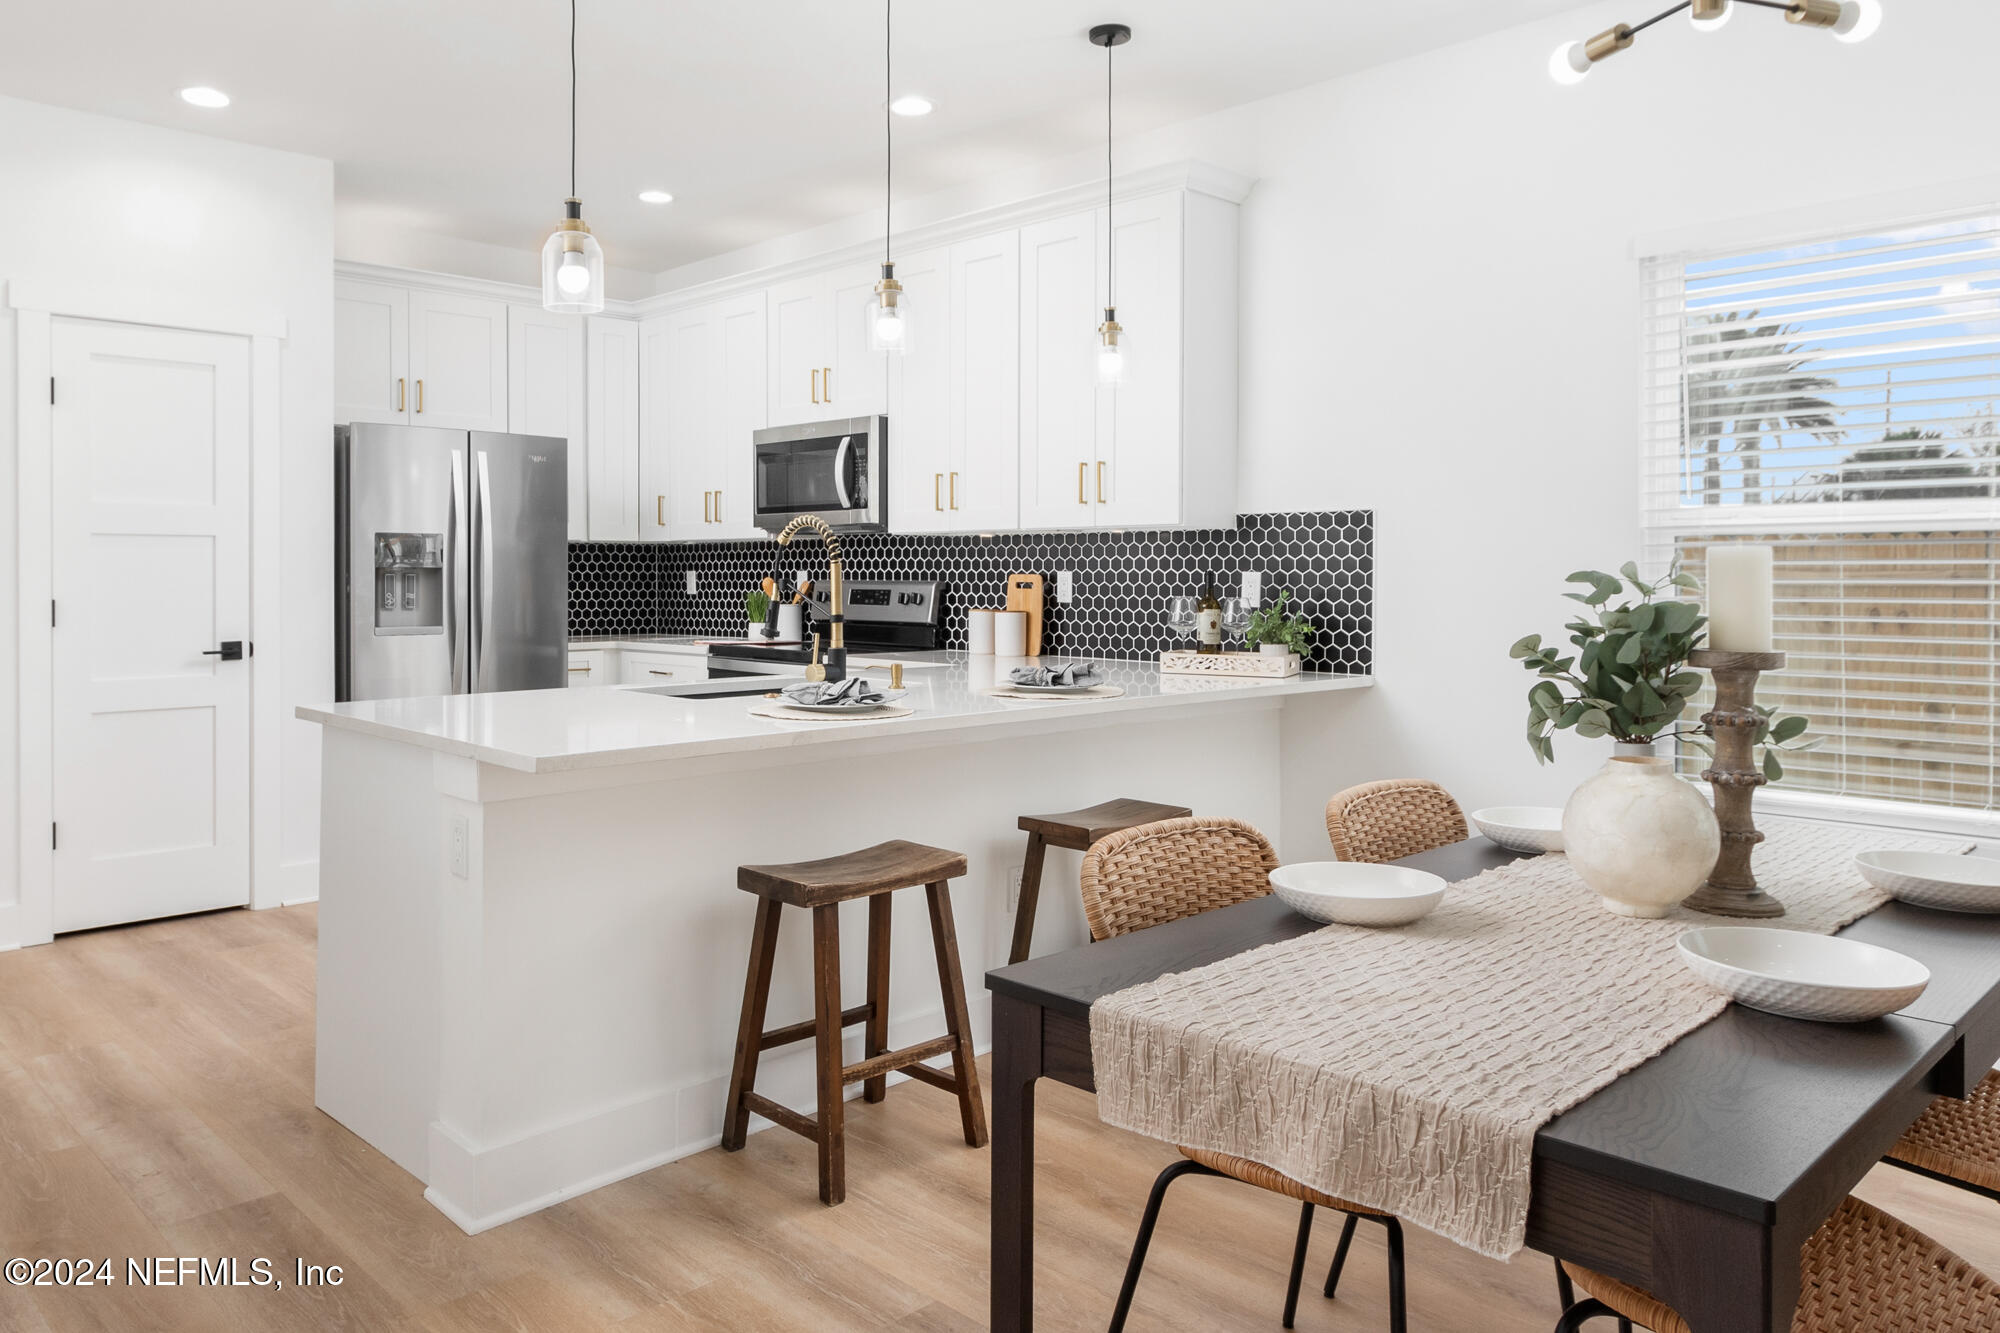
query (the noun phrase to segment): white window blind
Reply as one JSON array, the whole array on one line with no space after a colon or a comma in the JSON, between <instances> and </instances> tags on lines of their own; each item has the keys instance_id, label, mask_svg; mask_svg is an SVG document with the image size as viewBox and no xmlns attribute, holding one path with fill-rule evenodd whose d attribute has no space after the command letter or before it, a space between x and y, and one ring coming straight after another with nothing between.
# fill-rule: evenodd
<instances>
[{"instance_id":1,"label":"white window blind","mask_svg":"<svg viewBox=\"0 0 2000 1333\"><path fill-rule=\"evenodd\" d=\"M1824 747L1786 760L1788 789L1982 810L2000 809L2000 642L1995 612L2000 560L2000 214L1929 220L1867 234L1822 236L1747 252L1663 256L1646 261L1642 484L1648 558L1658 566L1675 559L1701 578L1709 549L1719 542L1758 541L1776 548L1777 648L1788 654L1787 670L1762 678L1759 699L1808 716Z\"/></svg>"}]
</instances>

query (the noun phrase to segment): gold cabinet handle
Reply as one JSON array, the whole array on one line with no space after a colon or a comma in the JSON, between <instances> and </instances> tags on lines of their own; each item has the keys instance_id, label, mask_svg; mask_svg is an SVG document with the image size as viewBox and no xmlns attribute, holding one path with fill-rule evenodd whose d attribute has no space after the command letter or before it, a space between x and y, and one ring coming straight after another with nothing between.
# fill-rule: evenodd
<instances>
[{"instance_id":1,"label":"gold cabinet handle","mask_svg":"<svg viewBox=\"0 0 2000 1333\"><path fill-rule=\"evenodd\" d=\"M1079 461L1078 470L1078 504L1087 504L1085 489L1086 474L1088 463Z\"/></svg>"},{"instance_id":2,"label":"gold cabinet handle","mask_svg":"<svg viewBox=\"0 0 2000 1333\"><path fill-rule=\"evenodd\" d=\"M568 667L568 672L573 673L591 673L592 667L588 665L583 666L574 666Z\"/></svg>"},{"instance_id":3,"label":"gold cabinet handle","mask_svg":"<svg viewBox=\"0 0 2000 1333\"><path fill-rule=\"evenodd\" d=\"M815 405L821 402L819 387L820 370L815 367L811 372L812 401Z\"/></svg>"},{"instance_id":4,"label":"gold cabinet handle","mask_svg":"<svg viewBox=\"0 0 2000 1333\"><path fill-rule=\"evenodd\" d=\"M663 511L664 499L663 494L656 497L656 526L660 527L664 527L664 515Z\"/></svg>"},{"instance_id":5,"label":"gold cabinet handle","mask_svg":"<svg viewBox=\"0 0 2000 1333\"><path fill-rule=\"evenodd\" d=\"M711 510L713 493L704 491L704 524L712 523Z\"/></svg>"},{"instance_id":6,"label":"gold cabinet handle","mask_svg":"<svg viewBox=\"0 0 2000 1333\"><path fill-rule=\"evenodd\" d=\"M424 413L424 381L421 377L415 380L416 400L415 412L419 414Z\"/></svg>"},{"instance_id":7,"label":"gold cabinet handle","mask_svg":"<svg viewBox=\"0 0 2000 1333\"><path fill-rule=\"evenodd\" d=\"M671 678L675 673L671 671L664 671L656 669L648 669L650 675L657 676L667 677Z\"/></svg>"},{"instance_id":8,"label":"gold cabinet handle","mask_svg":"<svg viewBox=\"0 0 2000 1333\"><path fill-rule=\"evenodd\" d=\"M831 367L825 367L822 371L822 381L826 403L831 404L834 400L831 388Z\"/></svg>"},{"instance_id":9,"label":"gold cabinet handle","mask_svg":"<svg viewBox=\"0 0 2000 1333\"><path fill-rule=\"evenodd\" d=\"M1096 486L1096 497L1098 503L1104 503L1105 499L1103 491L1104 473L1105 463L1101 460L1097 463Z\"/></svg>"},{"instance_id":10,"label":"gold cabinet handle","mask_svg":"<svg viewBox=\"0 0 2000 1333\"><path fill-rule=\"evenodd\" d=\"M934 474L934 510L942 512L943 506L940 496L940 490L943 479L943 473Z\"/></svg>"},{"instance_id":11,"label":"gold cabinet handle","mask_svg":"<svg viewBox=\"0 0 2000 1333\"><path fill-rule=\"evenodd\" d=\"M719 524L723 521L722 514L722 492L718 490L713 493L714 497L714 522Z\"/></svg>"},{"instance_id":12,"label":"gold cabinet handle","mask_svg":"<svg viewBox=\"0 0 2000 1333\"><path fill-rule=\"evenodd\" d=\"M398 388L396 393L398 394L396 411L400 413L406 410L406 379L400 376L397 381Z\"/></svg>"},{"instance_id":13,"label":"gold cabinet handle","mask_svg":"<svg viewBox=\"0 0 2000 1333\"><path fill-rule=\"evenodd\" d=\"M959 508L956 498L956 491L957 473L952 471L949 475L949 486L950 508L955 511Z\"/></svg>"}]
</instances>

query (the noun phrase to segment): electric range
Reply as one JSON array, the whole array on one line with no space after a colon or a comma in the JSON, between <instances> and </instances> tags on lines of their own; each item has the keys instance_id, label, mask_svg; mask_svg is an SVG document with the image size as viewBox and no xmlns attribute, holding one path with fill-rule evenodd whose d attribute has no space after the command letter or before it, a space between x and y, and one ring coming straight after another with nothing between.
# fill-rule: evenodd
<instances>
[{"instance_id":1,"label":"electric range","mask_svg":"<svg viewBox=\"0 0 2000 1333\"><path fill-rule=\"evenodd\" d=\"M885 655L942 648L942 583L931 581L875 580L845 579L844 584L844 639L849 655ZM710 643L707 648L711 678L732 674L767 674L772 666L793 667L807 664L812 657L811 636L817 629L823 649L829 645L828 627L822 618L830 609L819 603L809 603L809 610L822 617L819 624L807 623L805 644L764 644L754 639Z\"/></svg>"}]
</instances>

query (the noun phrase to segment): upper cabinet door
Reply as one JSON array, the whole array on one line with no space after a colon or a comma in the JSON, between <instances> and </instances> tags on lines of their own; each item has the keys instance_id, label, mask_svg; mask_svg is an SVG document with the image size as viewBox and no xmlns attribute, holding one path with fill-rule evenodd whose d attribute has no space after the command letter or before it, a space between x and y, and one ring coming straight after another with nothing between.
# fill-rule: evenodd
<instances>
[{"instance_id":1,"label":"upper cabinet door","mask_svg":"<svg viewBox=\"0 0 2000 1333\"><path fill-rule=\"evenodd\" d=\"M1028 226L1019 233L1020 299L1019 523L1030 530L1084 527L1095 522L1094 494L1098 408L1093 343L1102 312L1099 300L1097 213L1087 212Z\"/></svg>"},{"instance_id":2,"label":"upper cabinet door","mask_svg":"<svg viewBox=\"0 0 2000 1333\"><path fill-rule=\"evenodd\" d=\"M880 278L880 264L872 263L848 266L827 275L827 303L832 318L832 334L821 388L827 410L821 415L830 419L880 414L885 410L889 356L871 348L870 329L871 311L876 302L875 287Z\"/></svg>"},{"instance_id":3,"label":"upper cabinet door","mask_svg":"<svg viewBox=\"0 0 2000 1333\"><path fill-rule=\"evenodd\" d=\"M566 443L568 498L568 536L571 541L588 540L589 482L585 406L584 337L582 316L511 304L507 309L508 333L508 430L513 433L562 438Z\"/></svg>"},{"instance_id":4,"label":"upper cabinet door","mask_svg":"<svg viewBox=\"0 0 2000 1333\"><path fill-rule=\"evenodd\" d=\"M766 294L758 292L718 303L714 321L718 368L711 387L716 396L714 412L718 433L709 452L706 487L712 490L710 536L724 539L759 535L753 521L753 435L768 423Z\"/></svg>"},{"instance_id":5,"label":"upper cabinet door","mask_svg":"<svg viewBox=\"0 0 2000 1333\"><path fill-rule=\"evenodd\" d=\"M663 537L668 540L694 540L713 535L709 456L719 443L717 376L720 372L718 306L710 305L668 314L666 341L666 390L662 407L663 429L647 443L665 449L665 489Z\"/></svg>"},{"instance_id":6,"label":"upper cabinet door","mask_svg":"<svg viewBox=\"0 0 2000 1333\"><path fill-rule=\"evenodd\" d=\"M640 434L638 516L640 540L668 540L670 530L666 505L670 482L669 421L668 416L671 397L671 345L677 316L660 315L640 321L639 327Z\"/></svg>"},{"instance_id":7,"label":"upper cabinet door","mask_svg":"<svg viewBox=\"0 0 2000 1333\"><path fill-rule=\"evenodd\" d=\"M1177 525L1185 521L1182 491L1183 310L1183 221L1181 192L1175 191L1118 204L1114 209L1116 311L1128 339L1123 382L1114 390L1103 391L1091 481L1099 525L1127 528ZM1100 219L1096 235L1105 235Z\"/></svg>"},{"instance_id":8,"label":"upper cabinet door","mask_svg":"<svg viewBox=\"0 0 2000 1333\"><path fill-rule=\"evenodd\" d=\"M335 424L370 423L398 424L410 421L409 350L409 291L405 288L343 279L336 282L335 410Z\"/></svg>"},{"instance_id":9,"label":"upper cabinet door","mask_svg":"<svg viewBox=\"0 0 2000 1333\"><path fill-rule=\"evenodd\" d=\"M639 536L639 325L633 321L602 316L586 316L586 441L589 539L600 541L633 541Z\"/></svg>"},{"instance_id":10,"label":"upper cabinet door","mask_svg":"<svg viewBox=\"0 0 2000 1333\"><path fill-rule=\"evenodd\" d=\"M953 513L947 508L946 483L953 466L951 450L952 359L950 250L938 248L902 257L897 263L897 278L904 286L911 327L910 344L903 354L887 356L890 391L887 460L890 471L889 518L891 529L901 534L954 531Z\"/></svg>"},{"instance_id":11,"label":"upper cabinet door","mask_svg":"<svg viewBox=\"0 0 2000 1333\"><path fill-rule=\"evenodd\" d=\"M962 530L997 531L1013 529L1019 521L1020 395L1020 307L1019 234L1011 231L953 245L950 257L950 460L944 493L952 527Z\"/></svg>"},{"instance_id":12,"label":"upper cabinet door","mask_svg":"<svg viewBox=\"0 0 2000 1333\"><path fill-rule=\"evenodd\" d=\"M835 414L826 403L821 380L832 363L832 321L830 285L825 275L815 275L767 289L768 425L791 425L827 419Z\"/></svg>"},{"instance_id":13,"label":"upper cabinet door","mask_svg":"<svg viewBox=\"0 0 2000 1333\"><path fill-rule=\"evenodd\" d=\"M507 431L507 303L418 290L410 295L411 423L436 427L503 432Z\"/></svg>"}]
</instances>

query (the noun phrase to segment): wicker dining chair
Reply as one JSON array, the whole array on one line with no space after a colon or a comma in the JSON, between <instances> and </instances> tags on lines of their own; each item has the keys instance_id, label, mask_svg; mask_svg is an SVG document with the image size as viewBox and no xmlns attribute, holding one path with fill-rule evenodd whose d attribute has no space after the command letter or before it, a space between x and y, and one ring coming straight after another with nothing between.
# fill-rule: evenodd
<instances>
[{"instance_id":1,"label":"wicker dining chair","mask_svg":"<svg viewBox=\"0 0 2000 1333\"><path fill-rule=\"evenodd\" d=\"M1325 810L1326 829L1338 860L1385 863L1464 840L1470 835L1464 816L1456 801L1440 785L1424 779L1391 779L1353 786L1331 797Z\"/></svg>"},{"instance_id":2,"label":"wicker dining chair","mask_svg":"<svg viewBox=\"0 0 2000 1333\"><path fill-rule=\"evenodd\" d=\"M1874 1333L1878 1330L1922 1330L1926 1333L1990 1333L2000 1326L2000 1286L1961 1258L1893 1216L1850 1196L1806 1243L1801 1252L1801 1296L1790 1327L1791 1333ZM1590 1319L1615 1316L1660 1333L1693 1333L1684 1318L1647 1292L1571 1263L1560 1267L1588 1295L1567 1307L1556 1327L1556 1333L1579 1333Z\"/></svg>"},{"instance_id":3,"label":"wicker dining chair","mask_svg":"<svg viewBox=\"0 0 2000 1333\"><path fill-rule=\"evenodd\" d=\"M1114 833L1094 844L1085 855L1081 875L1082 895L1094 940L1106 939L1269 894L1268 874L1279 862L1268 840L1251 825L1231 819L1191 817L1167 820ZM1288 1282L1282 1327L1293 1328L1315 1207L1331 1208L1347 1215L1323 1290L1325 1297L1334 1297L1359 1219L1383 1226L1387 1237L1391 1333L1406 1333L1402 1232L1395 1216L1315 1190L1264 1165L1240 1157L1183 1146L1183 1158L1161 1171L1151 1190L1110 1325L1111 1333L1122 1333L1168 1186L1185 1175L1225 1176L1301 1202L1301 1215Z\"/></svg>"},{"instance_id":4,"label":"wicker dining chair","mask_svg":"<svg viewBox=\"0 0 2000 1333\"><path fill-rule=\"evenodd\" d=\"M1963 1188L2000 1203L2000 1072L1989 1072L1965 1100L1938 1097L1884 1158L1889 1164Z\"/></svg>"}]
</instances>

